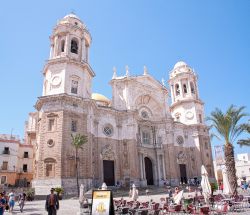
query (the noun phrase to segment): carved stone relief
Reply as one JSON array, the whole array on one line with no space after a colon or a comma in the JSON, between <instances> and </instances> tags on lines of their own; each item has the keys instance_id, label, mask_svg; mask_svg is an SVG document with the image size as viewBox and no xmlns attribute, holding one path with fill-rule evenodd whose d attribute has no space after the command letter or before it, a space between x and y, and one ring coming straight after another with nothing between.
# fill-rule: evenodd
<instances>
[{"instance_id":1,"label":"carved stone relief","mask_svg":"<svg viewBox=\"0 0 250 215\"><path fill-rule=\"evenodd\" d=\"M106 145L103 149L101 155L102 155L102 159L105 160L115 160L115 154L111 146L112 145Z\"/></svg>"},{"instance_id":2,"label":"carved stone relief","mask_svg":"<svg viewBox=\"0 0 250 215\"><path fill-rule=\"evenodd\" d=\"M182 151L180 151L177 156L177 163L180 164L186 164L187 162L187 155Z\"/></svg>"}]
</instances>

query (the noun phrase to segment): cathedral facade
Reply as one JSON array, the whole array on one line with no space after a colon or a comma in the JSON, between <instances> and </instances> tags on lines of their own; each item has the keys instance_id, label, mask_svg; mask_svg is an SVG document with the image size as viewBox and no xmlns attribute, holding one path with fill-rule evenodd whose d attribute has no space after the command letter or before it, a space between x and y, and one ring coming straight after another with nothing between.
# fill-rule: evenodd
<instances>
[{"instance_id":1,"label":"cathedral facade","mask_svg":"<svg viewBox=\"0 0 250 215\"><path fill-rule=\"evenodd\" d=\"M132 182L139 186L155 185L162 186L164 181L168 181L173 185L201 175L201 165L205 165L210 177L213 177L212 155L208 129L204 122L204 103L200 100L197 83L197 77L192 68L183 62L177 62L169 75L169 86L171 94L171 105L168 105L169 91L164 84L159 82L151 76L145 67L143 74L138 76L131 76L127 67L125 76L117 76L115 68L110 84L112 88L112 100L98 93L92 93L92 80L95 74L89 63L89 51L91 43L91 36L83 22L75 14L69 14L59 21L55 27L50 38L51 45L50 56L43 69L44 80L42 96L38 98L35 107L37 111L29 115L27 140L34 143L34 175L32 185L36 190L36 194L46 194L51 187L62 186L67 193L75 193L76 178L74 150L71 135L80 134L88 136L88 141L79 152L78 160L79 164L79 181L87 187L98 186L104 181L109 187L118 183L123 186L129 186Z\"/></svg>"}]
</instances>

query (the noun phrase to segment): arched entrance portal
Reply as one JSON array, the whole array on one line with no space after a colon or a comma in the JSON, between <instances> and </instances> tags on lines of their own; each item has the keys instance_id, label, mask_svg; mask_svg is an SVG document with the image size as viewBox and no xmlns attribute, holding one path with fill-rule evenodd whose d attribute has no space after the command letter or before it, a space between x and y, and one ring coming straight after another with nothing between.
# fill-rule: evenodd
<instances>
[{"instance_id":1,"label":"arched entrance portal","mask_svg":"<svg viewBox=\"0 0 250 215\"><path fill-rule=\"evenodd\" d=\"M151 160L147 157L144 158L145 164L145 171L146 175L147 185L154 185L153 174L153 168Z\"/></svg>"},{"instance_id":2,"label":"arched entrance portal","mask_svg":"<svg viewBox=\"0 0 250 215\"><path fill-rule=\"evenodd\" d=\"M112 160L103 160L103 175L104 173L103 177L104 181L105 182L107 186L114 186L115 184L114 168L114 161Z\"/></svg>"}]
</instances>

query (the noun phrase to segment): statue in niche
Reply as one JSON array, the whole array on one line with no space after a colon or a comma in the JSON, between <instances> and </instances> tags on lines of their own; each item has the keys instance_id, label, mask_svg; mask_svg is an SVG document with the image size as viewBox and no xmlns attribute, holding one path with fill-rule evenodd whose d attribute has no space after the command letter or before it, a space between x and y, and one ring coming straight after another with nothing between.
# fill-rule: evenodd
<instances>
[{"instance_id":1,"label":"statue in niche","mask_svg":"<svg viewBox=\"0 0 250 215\"><path fill-rule=\"evenodd\" d=\"M181 164L185 164L187 161L187 157L183 151L180 151L177 156L177 163Z\"/></svg>"},{"instance_id":2,"label":"statue in niche","mask_svg":"<svg viewBox=\"0 0 250 215\"><path fill-rule=\"evenodd\" d=\"M128 168L129 164L128 166L128 154L127 143L122 144L124 145L123 157L124 163L124 168Z\"/></svg>"}]
</instances>

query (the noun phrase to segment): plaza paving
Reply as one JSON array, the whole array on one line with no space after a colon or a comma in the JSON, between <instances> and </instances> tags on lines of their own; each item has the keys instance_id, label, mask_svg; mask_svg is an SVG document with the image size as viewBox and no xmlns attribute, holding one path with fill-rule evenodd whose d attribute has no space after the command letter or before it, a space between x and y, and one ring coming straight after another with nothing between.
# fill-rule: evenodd
<instances>
[{"instance_id":1,"label":"plaza paving","mask_svg":"<svg viewBox=\"0 0 250 215\"><path fill-rule=\"evenodd\" d=\"M22 214L19 210L19 206L16 204L14 208L14 210L12 214L16 214L33 215L45 215L47 214L45 210L45 200L35 200L37 201L27 202L24 208L24 212ZM77 199L68 199L64 200L60 200L60 208L58 211L57 215L75 215L79 214L80 209L79 208L79 203ZM140 196L138 200L141 201L152 199L155 201L159 201L160 198L166 196L162 194L157 194L159 195L144 196ZM242 212L231 212L227 214L235 214L250 215L250 208L244 208ZM5 212L6 215L12 213L6 212ZM128 200L128 197L123 198ZM177 213L180 214L185 214L183 213ZM212 214L214 213L209 213Z\"/></svg>"}]
</instances>

